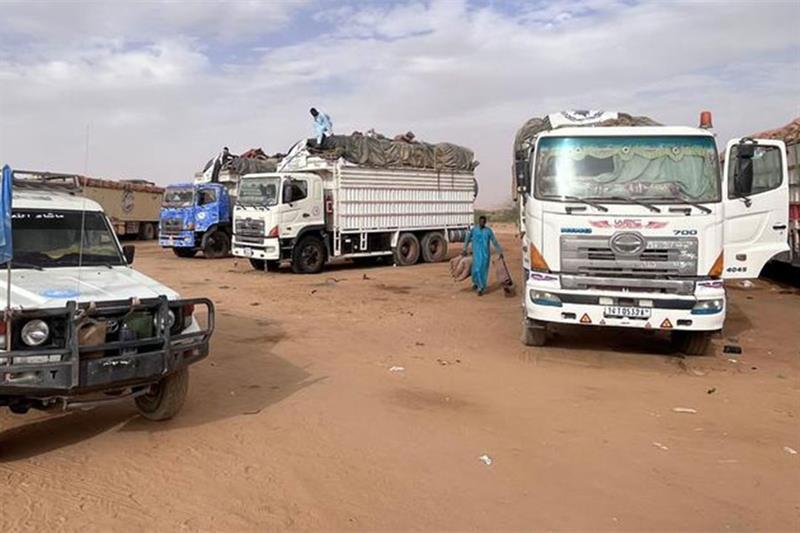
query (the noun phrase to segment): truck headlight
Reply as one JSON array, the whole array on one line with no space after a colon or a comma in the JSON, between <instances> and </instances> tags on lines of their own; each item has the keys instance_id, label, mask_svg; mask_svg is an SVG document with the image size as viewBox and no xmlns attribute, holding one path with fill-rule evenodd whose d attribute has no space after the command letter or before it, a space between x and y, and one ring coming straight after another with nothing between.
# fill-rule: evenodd
<instances>
[{"instance_id":1,"label":"truck headlight","mask_svg":"<svg viewBox=\"0 0 800 533\"><path fill-rule=\"evenodd\" d=\"M558 296L554 294L549 292L532 289L529 293L530 298L533 303L539 305L558 307L562 307L562 302Z\"/></svg>"},{"instance_id":2,"label":"truck headlight","mask_svg":"<svg viewBox=\"0 0 800 533\"><path fill-rule=\"evenodd\" d=\"M32 347L41 345L47 341L50 335L50 329L48 325L44 320L37 319L26 322L21 331L21 340L27 345Z\"/></svg>"},{"instance_id":3,"label":"truck headlight","mask_svg":"<svg viewBox=\"0 0 800 533\"><path fill-rule=\"evenodd\" d=\"M690 314L699 315L706 315L718 313L722 311L724 304L724 299L711 299L709 300L701 300L696 303L693 308Z\"/></svg>"}]
</instances>

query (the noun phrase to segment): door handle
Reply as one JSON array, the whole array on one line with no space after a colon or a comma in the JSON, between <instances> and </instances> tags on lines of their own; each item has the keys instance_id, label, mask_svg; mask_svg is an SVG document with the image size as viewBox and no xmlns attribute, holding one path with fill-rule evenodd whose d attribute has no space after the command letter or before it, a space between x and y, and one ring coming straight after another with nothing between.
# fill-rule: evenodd
<instances>
[{"instance_id":1,"label":"door handle","mask_svg":"<svg viewBox=\"0 0 800 533\"><path fill-rule=\"evenodd\" d=\"M785 224L781 224L779 225L773 225L772 229L773 228L775 230L785 230L787 229L787 225Z\"/></svg>"},{"instance_id":2,"label":"door handle","mask_svg":"<svg viewBox=\"0 0 800 533\"><path fill-rule=\"evenodd\" d=\"M309 213L303 213L302 216L303 218L307 218L311 216L310 215Z\"/></svg>"}]
</instances>

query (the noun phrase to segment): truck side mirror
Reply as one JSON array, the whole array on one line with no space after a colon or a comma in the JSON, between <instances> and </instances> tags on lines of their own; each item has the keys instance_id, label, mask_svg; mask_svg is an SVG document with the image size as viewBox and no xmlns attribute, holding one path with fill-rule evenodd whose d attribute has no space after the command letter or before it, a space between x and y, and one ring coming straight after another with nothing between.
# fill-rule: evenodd
<instances>
[{"instance_id":1,"label":"truck side mirror","mask_svg":"<svg viewBox=\"0 0 800 533\"><path fill-rule=\"evenodd\" d=\"M530 160L526 159L517 159L514 166L516 187L518 191L528 191L530 180Z\"/></svg>"},{"instance_id":2,"label":"truck side mirror","mask_svg":"<svg viewBox=\"0 0 800 533\"><path fill-rule=\"evenodd\" d=\"M737 196L747 196L752 193L753 183L753 158L755 151L755 147L753 143L742 142L737 145L737 151L735 164L734 191Z\"/></svg>"},{"instance_id":3,"label":"truck side mirror","mask_svg":"<svg viewBox=\"0 0 800 533\"><path fill-rule=\"evenodd\" d=\"M128 265L133 264L135 256L135 245L123 245L123 254Z\"/></svg>"}]
</instances>

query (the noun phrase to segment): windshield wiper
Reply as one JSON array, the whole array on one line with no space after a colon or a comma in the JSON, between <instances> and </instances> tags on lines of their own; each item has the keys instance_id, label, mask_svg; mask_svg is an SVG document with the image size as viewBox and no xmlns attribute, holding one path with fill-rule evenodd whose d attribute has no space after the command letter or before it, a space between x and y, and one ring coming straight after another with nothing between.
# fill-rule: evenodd
<instances>
[{"instance_id":1,"label":"windshield wiper","mask_svg":"<svg viewBox=\"0 0 800 533\"><path fill-rule=\"evenodd\" d=\"M628 198L620 196L612 196L607 198L609 200L621 201L625 202L629 202L645 207L651 211L657 213L661 213L661 209L657 207L652 204L632 197Z\"/></svg>"},{"instance_id":2,"label":"windshield wiper","mask_svg":"<svg viewBox=\"0 0 800 533\"><path fill-rule=\"evenodd\" d=\"M702 204L692 200L683 193L679 191L677 194L670 197L674 200L680 200L680 203L694 207L702 211L707 214L711 214L712 210L706 206Z\"/></svg>"},{"instance_id":3,"label":"windshield wiper","mask_svg":"<svg viewBox=\"0 0 800 533\"><path fill-rule=\"evenodd\" d=\"M38 271L42 271L45 269L41 266L36 264L23 262L12 260L11 263L12 268L15 267L22 268L26 268L33 269ZM3 268L7 268L7 263L2 265Z\"/></svg>"},{"instance_id":4,"label":"windshield wiper","mask_svg":"<svg viewBox=\"0 0 800 533\"><path fill-rule=\"evenodd\" d=\"M580 198L576 196L566 195L568 196L563 196L563 198L570 201L574 201L582 203L590 206L603 212L608 212L608 208L598 203L592 199L588 199Z\"/></svg>"}]
</instances>

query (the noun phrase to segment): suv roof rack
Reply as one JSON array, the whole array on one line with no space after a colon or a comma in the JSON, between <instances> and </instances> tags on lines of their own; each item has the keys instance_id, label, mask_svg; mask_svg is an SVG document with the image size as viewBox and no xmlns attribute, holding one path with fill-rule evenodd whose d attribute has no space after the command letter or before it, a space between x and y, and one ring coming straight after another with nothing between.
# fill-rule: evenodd
<instances>
[{"instance_id":1,"label":"suv roof rack","mask_svg":"<svg viewBox=\"0 0 800 533\"><path fill-rule=\"evenodd\" d=\"M22 189L37 189L58 190L75 193L82 191L79 176L73 174L39 171L13 170L13 186Z\"/></svg>"}]
</instances>

